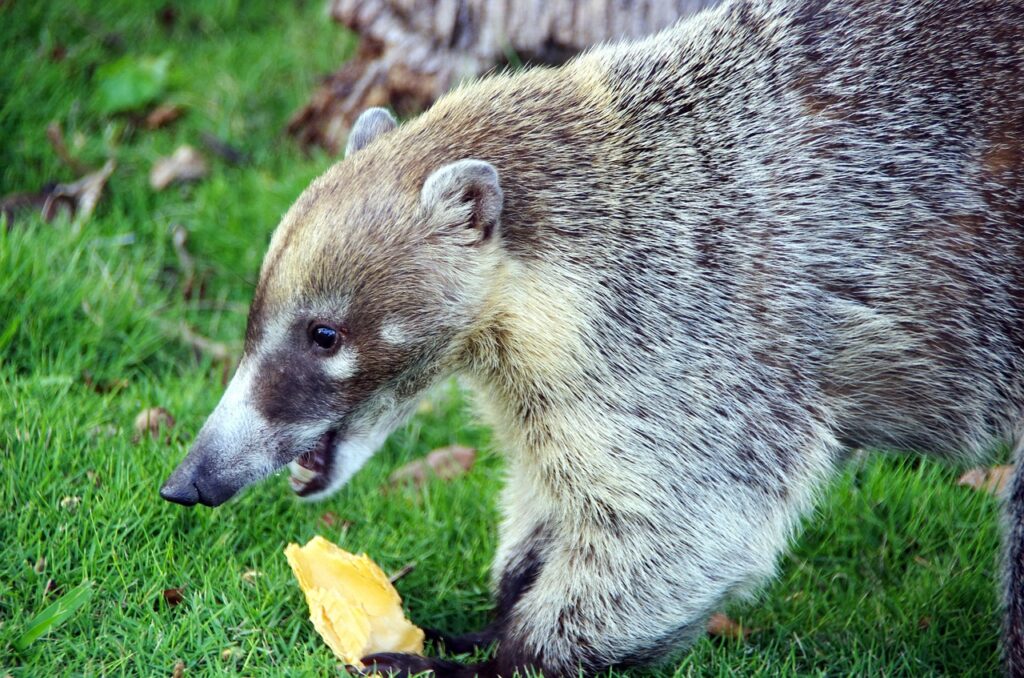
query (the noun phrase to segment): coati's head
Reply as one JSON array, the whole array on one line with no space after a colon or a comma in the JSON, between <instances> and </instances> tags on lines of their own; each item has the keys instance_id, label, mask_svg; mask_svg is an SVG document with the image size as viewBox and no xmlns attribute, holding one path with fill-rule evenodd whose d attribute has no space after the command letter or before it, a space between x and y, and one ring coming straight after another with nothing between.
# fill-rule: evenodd
<instances>
[{"instance_id":1,"label":"coati's head","mask_svg":"<svg viewBox=\"0 0 1024 678\"><path fill-rule=\"evenodd\" d=\"M293 489L304 498L321 498L337 490L356 472L412 410L418 395L453 368L459 358L460 342L481 311L490 271L497 260L498 224L503 201L497 170L486 162L466 158L448 163L423 158L413 161L399 153L394 139L382 138L369 151L364 148L396 127L394 119L382 108L365 111L352 130L344 162L337 164L304 192L279 225L266 256L250 311L244 353L233 379L184 460L161 488L161 497L179 503L218 506L244 487L289 464Z\"/></svg>"}]
</instances>

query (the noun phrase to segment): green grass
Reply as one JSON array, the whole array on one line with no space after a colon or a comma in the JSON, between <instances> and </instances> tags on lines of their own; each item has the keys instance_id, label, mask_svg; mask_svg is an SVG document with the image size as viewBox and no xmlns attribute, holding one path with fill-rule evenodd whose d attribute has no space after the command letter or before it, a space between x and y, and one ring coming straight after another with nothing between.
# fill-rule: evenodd
<instances>
[{"instance_id":1,"label":"green grass","mask_svg":"<svg viewBox=\"0 0 1024 678\"><path fill-rule=\"evenodd\" d=\"M189 675L334 675L337 662L313 631L281 549L321 533L351 550L366 550L388 571L415 560L417 568L398 585L414 620L454 631L475 630L488 618L487 568L495 545L496 496L503 464L485 429L474 424L457 389L442 391L338 496L321 505L298 504L279 477L216 510L185 510L158 500L157 490L220 395L221 370L167 334L166 326L186 322L205 335L237 346L259 261L275 222L304 186L332 161L321 153L306 157L281 133L284 122L317 82L352 50L352 40L325 20L320 2L190 2L169 30L156 19L161 2L40 2L8 0L0 6L0 195L74 178L46 143L45 126L54 119L63 126L74 153L94 167L113 156L119 164L96 214L81 230L28 217L0 236L0 615L0 675L167 675L180 659ZM669 668L650 675L990 675L997 671L998 506L994 499L956 486L957 470L925 462L875 456L858 462L838 478L781 567L781 576L754 602L736 603L728 612L755 631L746 642L704 640ZM127 117L100 117L91 105L97 67L123 56L165 55L172 57L167 98L189 108L185 118L167 129L149 133ZM146 184L151 162L207 131L248 152L250 163L234 168L215 158L207 181L154 194ZM390 468L451 441L482 447L482 458L468 477L415 491L381 492ZM22 652L14 646L36 615L82 582L90 582L91 599ZM189 246L207 283L204 299L183 300L170 235L174 223L189 228ZM132 442L132 420L142 408L163 405L178 418L170 439ZM184 587L184 603L170 609L154 603L170 587ZM100 385L126 379L125 388L99 393L84 380L85 371ZM347 530L320 521L326 510L351 523Z\"/></svg>"}]
</instances>

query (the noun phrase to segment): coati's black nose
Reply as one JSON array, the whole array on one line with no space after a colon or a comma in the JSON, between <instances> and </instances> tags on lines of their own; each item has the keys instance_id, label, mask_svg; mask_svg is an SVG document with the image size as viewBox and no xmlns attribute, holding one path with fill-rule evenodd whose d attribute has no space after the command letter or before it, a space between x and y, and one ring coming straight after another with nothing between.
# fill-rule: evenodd
<instances>
[{"instance_id":1,"label":"coati's black nose","mask_svg":"<svg viewBox=\"0 0 1024 678\"><path fill-rule=\"evenodd\" d=\"M179 465L165 482L160 491L160 496L165 500L186 506L192 506L198 503L210 507L214 507L224 503L239 491L243 485L234 476L211 469L212 465L204 455L206 448L197 444L183 462Z\"/></svg>"},{"instance_id":2,"label":"coati's black nose","mask_svg":"<svg viewBox=\"0 0 1024 678\"><path fill-rule=\"evenodd\" d=\"M165 500L185 506L192 506L199 502L199 492L195 484L190 482L176 483L176 484L169 482L160 489L160 496Z\"/></svg>"}]
</instances>

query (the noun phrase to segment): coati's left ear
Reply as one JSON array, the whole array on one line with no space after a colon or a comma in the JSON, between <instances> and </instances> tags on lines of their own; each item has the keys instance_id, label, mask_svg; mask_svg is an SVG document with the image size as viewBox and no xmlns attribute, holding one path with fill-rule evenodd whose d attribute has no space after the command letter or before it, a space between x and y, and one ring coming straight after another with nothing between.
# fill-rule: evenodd
<instances>
[{"instance_id":1,"label":"coati's left ear","mask_svg":"<svg viewBox=\"0 0 1024 678\"><path fill-rule=\"evenodd\" d=\"M421 192L421 204L431 221L443 228L454 229L468 236L469 244L478 244L489 240L497 231L503 204L503 193L500 186L498 173L494 166L482 160L464 159L444 166L436 170L426 179Z\"/></svg>"},{"instance_id":2,"label":"coati's left ear","mask_svg":"<svg viewBox=\"0 0 1024 678\"><path fill-rule=\"evenodd\" d=\"M366 110L358 117L350 132L346 146L345 157L349 157L354 153L361 150L378 137L388 133L397 127L397 121L387 110L379 107L374 107Z\"/></svg>"}]
</instances>

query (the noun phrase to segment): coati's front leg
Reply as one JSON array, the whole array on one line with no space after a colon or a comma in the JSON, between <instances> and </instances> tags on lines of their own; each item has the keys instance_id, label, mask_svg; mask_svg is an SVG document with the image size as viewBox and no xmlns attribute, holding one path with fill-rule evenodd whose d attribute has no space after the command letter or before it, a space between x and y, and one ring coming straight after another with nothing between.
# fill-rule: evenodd
<instances>
[{"instance_id":1,"label":"coati's front leg","mask_svg":"<svg viewBox=\"0 0 1024 678\"><path fill-rule=\"evenodd\" d=\"M530 669L551 676L593 674L609 666L654 662L702 633L708 615L732 593L746 590L774 571L776 559L786 544L801 510L807 508L815 485L822 480L834 449L821 441L814 449L786 449L787 459L802 458L810 463L791 462L786 470L758 473L744 464L764 461L749 449L716 469L697 462L672 474L610 478L605 483L594 476L568 493L540 484L529 498L512 493L506 508L511 522L518 513L547 518L517 532L516 550L500 549L499 601L506 605L498 620L498 645L494 658L476 666L457 665L449 661L403 655L379 655L366 659L382 670L413 673L432 669L438 676L505 676Z\"/></svg>"}]
</instances>

